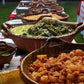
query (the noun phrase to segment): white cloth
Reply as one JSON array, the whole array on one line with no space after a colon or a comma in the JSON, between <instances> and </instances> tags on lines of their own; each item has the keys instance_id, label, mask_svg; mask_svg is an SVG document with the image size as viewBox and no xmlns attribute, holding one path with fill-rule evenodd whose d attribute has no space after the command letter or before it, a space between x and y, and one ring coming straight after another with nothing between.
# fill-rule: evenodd
<instances>
[{"instance_id":1,"label":"white cloth","mask_svg":"<svg viewBox=\"0 0 84 84\"><path fill-rule=\"evenodd\" d=\"M3 70L0 70L0 72L14 70L12 69L17 69L18 66L20 66L20 58L22 57L19 56L15 57L15 55L14 55L10 63L10 65L8 65L9 66L8 68L6 63L6 65L3 65L5 66L1 69Z\"/></svg>"}]
</instances>

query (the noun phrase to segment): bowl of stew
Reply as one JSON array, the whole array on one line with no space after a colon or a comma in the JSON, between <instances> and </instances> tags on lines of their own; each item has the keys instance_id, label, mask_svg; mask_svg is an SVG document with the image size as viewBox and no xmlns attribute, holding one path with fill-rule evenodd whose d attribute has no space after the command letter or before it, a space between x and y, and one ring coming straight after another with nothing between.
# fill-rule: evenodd
<instances>
[{"instance_id":1,"label":"bowl of stew","mask_svg":"<svg viewBox=\"0 0 84 84\"><path fill-rule=\"evenodd\" d=\"M77 83L75 84L79 83L78 84L82 83L83 84L84 82L84 64L83 60L84 56L84 44L75 44L64 41L62 39L56 38L50 38L52 39L48 39L45 45L38 49L28 54L22 61L20 67L20 75L25 83L30 84L53 84L51 83L56 84L56 83L59 84L66 84L70 83L72 84ZM51 46L50 43L52 42L56 42L57 44L58 45Z\"/></svg>"},{"instance_id":2,"label":"bowl of stew","mask_svg":"<svg viewBox=\"0 0 84 84\"><path fill-rule=\"evenodd\" d=\"M69 42L70 42L74 39L75 35L84 29L84 26L82 22L81 23L71 22L67 22L61 21L57 19L49 17L45 17L36 24L32 25L24 25L15 27L9 24L4 23L2 24L2 28L4 31L8 36L8 37L12 39L17 46L18 47L22 49L30 52L34 50L39 48L44 45L47 39L47 38L55 36L53 37L57 37Z\"/></svg>"},{"instance_id":3,"label":"bowl of stew","mask_svg":"<svg viewBox=\"0 0 84 84\"><path fill-rule=\"evenodd\" d=\"M68 21L69 17L69 15L68 14L56 13L43 13L43 10L42 13L38 14L25 14L19 17L22 19L22 20L24 24L35 24L40 20L45 17L50 17L58 19L62 21Z\"/></svg>"}]
</instances>

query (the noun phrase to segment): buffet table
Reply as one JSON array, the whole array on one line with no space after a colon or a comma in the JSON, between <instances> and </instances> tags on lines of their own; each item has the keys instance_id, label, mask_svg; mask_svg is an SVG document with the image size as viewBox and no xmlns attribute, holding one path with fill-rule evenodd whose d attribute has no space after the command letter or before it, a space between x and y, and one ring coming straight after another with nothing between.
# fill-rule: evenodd
<instances>
[{"instance_id":1,"label":"buffet table","mask_svg":"<svg viewBox=\"0 0 84 84\"><path fill-rule=\"evenodd\" d=\"M10 63L11 64L5 64L3 68L2 67L2 71L1 69L0 72L4 71L8 71L19 68L21 60L22 60L22 57L20 53L18 54L16 55L18 56L14 55L13 57ZM15 19L15 15L17 14L16 9L11 13L11 15L9 17L9 21L5 22L14 26L17 25L22 25L23 23L21 19ZM14 40L12 40L8 38L5 38L0 32L0 41L5 41L7 43L11 43L15 45L13 41ZM62 13L64 13L65 15L64 8L62 8L62 9ZM42 2L41 0L39 4L36 5L38 6L39 5L40 6ZM76 43L74 39L72 42L72 43ZM52 7L57 5L55 4L53 5L52 6ZM18 4L18 6L16 8L20 6ZM51 11L51 10L52 9L48 10ZM51 4L51 3L50 2L50 4ZM44 5L45 5L45 4L44 3ZM47 3L47 5L48 5L48 4ZM46 5L46 7L47 7L47 6ZM56 9L55 8L55 10L56 10ZM69 17L68 16L68 18L69 18ZM15 20L12 20L13 19ZM31 42L30 41L30 43L31 43ZM28 45L28 47L29 47L29 46ZM29 53L29 52L28 51L28 53ZM26 55L25 54L25 56L26 56Z\"/></svg>"},{"instance_id":2,"label":"buffet table","mask_svg":"<svg viewBox=\"0 0 84 84\"><path fill-rule=\"evenodd\" d=\"M1 24L2 29L0 35L0 42L2 43L0 47L1 52L0 54L1 58L2 58L0 61L0 84L26 84L24 83L30 84L38 82L44 84L50 84L54 83L58 84L61 83L65 84L65 82L68 83L74 83L74 84L80 81L80 83L83 84L84 82L82 82L80 80L79 77L83 77L81 79L84 81L84 76L81 75L84 73L84 68L82 68L83 60L82 61L84 54L84 49L83 44L80 45L75 43L77 42L74 39L75 35L81 30L82 30L84 26L82 24L76 23L70 22L72 23L65 22L68 21L69 15L66 14L63 7L61 7L62 11L58 14L54 14L56 13L56 9L54 9L56 6L56 4L47 3L47 6L44 5L46 4L42 2L42 0L37 0L41 2L31 9L37 8L42 9L42 8L38 7L43 5L43 9L49 7L49 10L40 10L40 12L37 11L38 14L31 14L30 16L35 16L32 20L30 19L29 18L29 14L28 17L26 16L28 19L20 18L22 16L18 16L19 13L17 13L17 8L13 11L9 17L9 20ZM31 27L30 23L34 24L38 23L37 22L43 18L44 17L38 16L41 12L44 14L52 13L46 18L44 18L39 24L41 25L34 25ZM38 38L34 38L34 34L33 35L29 33L34 33L35 33L39 31L40 29L40 31L37 36L36 34L35 36ZM56 16L60 16L62 18L52 17L56 15ZM42 18L40 19L34 20L36 17ZM16 28L17 29L13 31L12 30L15 26ZM68 32L64 34L62 33L66 31L66 30L70 32ZM14 35L14 32L15 31L19 31L19 32L16 32L17 34ZM39 37L41 33L43 38ZM11 61L8 57L10 56L12 60ZM53 45L52 44L53 42L57 43ZM33 23L32 22L33 19L33 22L37 21L36 22L37 23ZM21 7L19 4L17 7ZM36 80L30 80L31 78ZM61 31L60 35L58 35L59 33ZM19 33L20 31L22 34L19 34ZM25 28L29 28L30 29L25 29ZM44 30L41 29L45 29L45 33ZM81 56L81 60L80 58L79 56ZM3 60L2 60L4 57L5 59ZM79 72L80 70L80 74L79 76ZM66 42L62 41L65 40ZM79 50L82 49L83 51ZM45 17L47 16L45 15L44 15ZM50 37L52 37L54 38L50 38ZM30 63L34 62L33 63L33 64ZM77 78L75 77L76 75L77 77ZM48 6L50 6L51 4L51 7ZM38 29L36 30L33 29ZM61 35L61 40L60 38ZM35 51L32 50L37 50ZM68 52L71 51L70 53ZM48 57L49 59L46 58ZM27 36L28 34L28 38ZM47 43L46 41L47 39ZM46 42L46 46L45 44ZM36 58L37 56L37 60ZM70 77L70 81L69 79ZM26 78L26 82L25 80Z\"/></svg>"}]
</instances>

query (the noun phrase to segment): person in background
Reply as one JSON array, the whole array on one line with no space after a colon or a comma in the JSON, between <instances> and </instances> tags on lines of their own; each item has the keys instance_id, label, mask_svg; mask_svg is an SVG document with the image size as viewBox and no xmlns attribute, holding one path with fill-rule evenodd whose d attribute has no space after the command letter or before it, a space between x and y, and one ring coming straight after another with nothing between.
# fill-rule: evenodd
<instances>
[{"instance_id":1,"label":"person in background","mask_svg":"<svg viewBox=\"0 0 84 84\"><path fill-rule=\"evenodd\" d=\"M77 22L84 22L84 0L81 0L77 9ZM81 30L81 36L82 34L84 39L84 29L82 32Z\"/></svg>"},{"instance_id":2,"label":"person in background","mask_svg":"<svg viewBox=\"0 0 84 84\"><path fill-rule=\"evenodd\" d=\"M2 0L2 4L5 5L5 0Z\"/></svg>"}]
</instances>

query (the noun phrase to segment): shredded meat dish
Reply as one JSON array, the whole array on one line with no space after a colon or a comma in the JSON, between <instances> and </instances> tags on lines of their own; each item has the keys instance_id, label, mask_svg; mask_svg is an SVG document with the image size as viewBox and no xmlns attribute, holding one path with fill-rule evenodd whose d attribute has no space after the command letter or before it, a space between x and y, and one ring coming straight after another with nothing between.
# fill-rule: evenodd
<instances>
[{"instance_id":1,"label":"shredded meat dish","mask_svg":"<svg viewBox=\"0 0 84 84\"><path fill-rule=\"evenodd\" d=\"M56 14L49 13L47 14L42 14L34 15L23 17L23 19L30 20L38 20L41 16L45 15L49 15L54 18L61 19L62 19L62 17Z\"/></svg>"},{"instance_id":2,"label":"shredded meat dish","mask_svg":"<svg viewBox=\"0 0 84 84\"><path fill-rule=\"evenodd\" d=\"M77 50L73 50L69 53L62 53L56 58L53 57L47 58L47 55L37 55L37 57L36 61L35 61L31 64L30 65L28 68L28 76L33 80L39 83L40 84L84 84L84 51L83 51L80 49L75 49Z\"/></svg>"}]
</instances>

